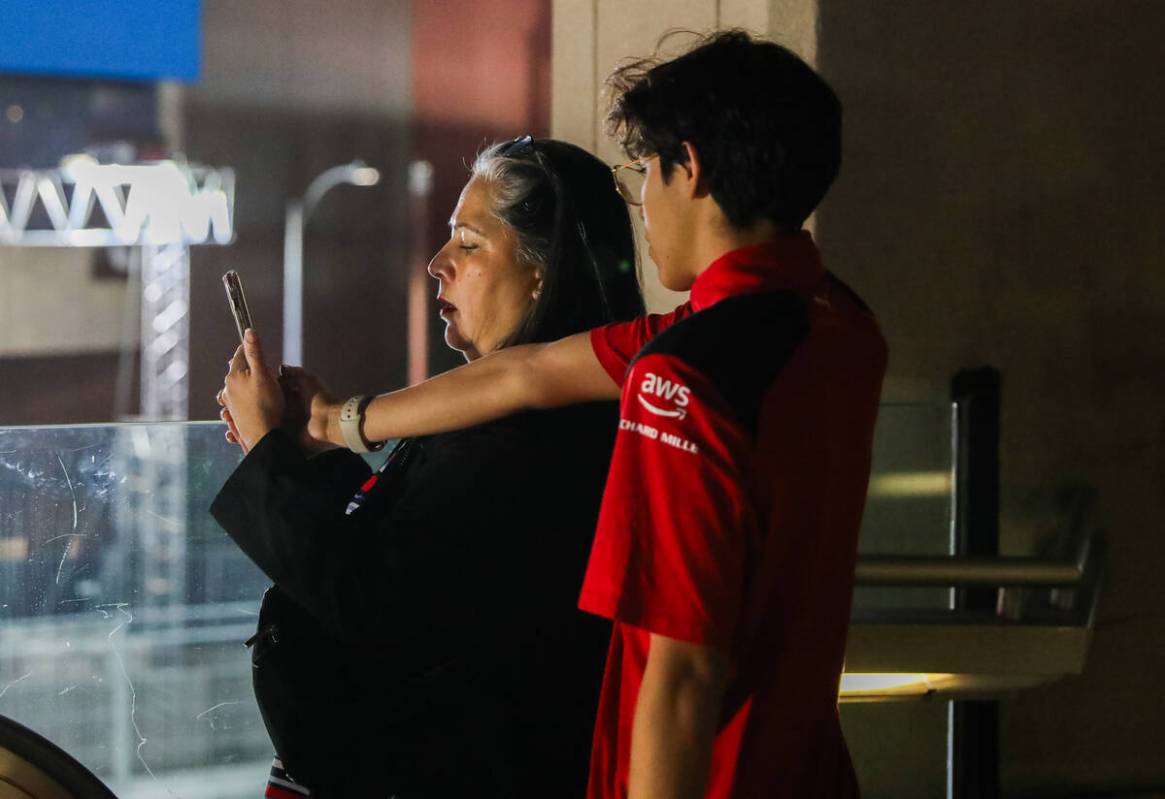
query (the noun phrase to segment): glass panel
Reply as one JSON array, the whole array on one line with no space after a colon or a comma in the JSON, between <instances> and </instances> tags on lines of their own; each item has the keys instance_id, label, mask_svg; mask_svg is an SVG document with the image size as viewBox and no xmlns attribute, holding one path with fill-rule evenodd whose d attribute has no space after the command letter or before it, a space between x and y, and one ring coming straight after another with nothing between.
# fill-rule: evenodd
<instances>
[{"instance_id":1,"label":"glass panel","mask_svg":"<svg viewBox=\"0 0 1165 799\"><path fill-rule=\"evenodd\" d=\"M866 555L953 555L953 527L954 405L943 403L886 404L881 407L875 432L873 461L869 493L859 541L859 553ZM947 608L951 591L941 588L860 588L855 589L854 606L856 611L901 608Z\"/></svg>"},{"instance_id":2,"label":"glass panel","mask_svg":"<svg viewBox=\"0 0 1165 799\"><path fill-rule=\"evenodd\" d=\"M238 551L205 510L239 459L238 452L224 441L221 424L206 423L0 429L0 712L34 729L69 751L121 796L250 797L258 795L272 752L251 692L249 660L241 642L253 634L259 599L268 580Z\"/></svg>"},{"instance_id":3,"label":"glass panel","mask_svg":"<svg viewBox=\"0 0 1165 799\"><path fill-rule=\"evenodd\" d=\"M954 411L951 403L882 405L876 429L870 489L859 544L860 554L911 555L943 555L952 554ZM919 799L946 795L947 727L948 702L842 703L840 715L853 762L865 796ZM853 599L855 612L902 608L948 608L951 591L939 588L858 588Z\"/></svg>"},{"instance_id":4,"label":"glass panel","mask_svg":"<svg viewBox=\"0 0 1165 799\"><path fill-rule=\"evenodd\" d=\"M237 449L225 443L220 423L166 423L51 427L0 428L0 711L48 737L78 758L120 796L250 797L259 793L272 752L252 694L249 658L241 643L253 633L259 601L268 580L237 549L206 511L240 457ZM861 536L861 551L896 554L950 552L951 406L937 405L884 405L878 424L870 499ZM918 600L911 592L861 589L857 608L884 607ZM942 604L948 592L931 590L924 601Z\"/></svg>"}]
</instances>

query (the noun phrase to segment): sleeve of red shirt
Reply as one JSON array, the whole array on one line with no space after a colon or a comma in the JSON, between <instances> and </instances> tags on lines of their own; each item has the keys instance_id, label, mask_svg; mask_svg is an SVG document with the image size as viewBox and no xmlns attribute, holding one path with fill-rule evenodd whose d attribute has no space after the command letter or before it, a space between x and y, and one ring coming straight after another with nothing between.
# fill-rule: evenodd
<instances>
[{"instance_id":1,"label":"sleeve of red shirt","mask_svg":"<svg viewBox=\"0 0 1165 799\"><path fill-rule=\"evenodd\" d=\"M689 305L685 304L668 314L647 314L628 321L611 323L591 330L590 335L592 347L600 363L617 385L622 386L629 365L641 349L654 337L687 314Z\"/></svg>"},{"instance_id":2,"label":"sleeve of red shirt","mask_svg":"<svg viewBox=\"0 0 1165 799\"><path fill-rule=\"evenodd\" d=\"M620 426L597 531L580 599L580 608L660 635L731 651L742 604L748 551L755 545L756 525L744 478L750 442L716 388L697 371L671 355L652 354L635 361L623 391Z\"/></svg>"}]
</instances>

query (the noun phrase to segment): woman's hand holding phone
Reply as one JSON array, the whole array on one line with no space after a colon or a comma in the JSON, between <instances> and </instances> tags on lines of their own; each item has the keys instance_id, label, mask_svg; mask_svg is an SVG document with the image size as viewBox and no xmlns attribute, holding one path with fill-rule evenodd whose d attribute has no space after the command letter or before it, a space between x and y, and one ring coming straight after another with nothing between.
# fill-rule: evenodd
<instances>
[{"instance_id":1,"label":"woman's hand holding phone","mask_svg":"<svg viewBox=\"0 0 1165 799\"><path fill-rule=\"evenodd\" d=\"M253 329L248 329L242 345L236 351L230 362L223 389L219 394L219 400L224 409L220 415L228 424L228 441L232 438L247 452L271 430L282 425L287 405L282 388L275 373L268 367L257 335Z\"/></svg>"},{"instance_id":2,"label":"woman's hand holding phone","mask_svg":"<svg viewBox=\"0 0 1165 799\"><path fill-rule=\"evenodd\" d=\"M228 371L223 388L216 397L221 408L220 417L227 425L226 440L240 446L245 453L274 427L282 427L295 434L306 452L313 454L335 447L327 439L328 409L337 403L319 380L299 367L280 367L278 375L268 366L253 324L243 289L241 276L232 269L222 276L228 302L242 343L228 364Z\"/></svg>"},{"instance_id":3,"label":"woman's hand holding phone","mask_svg":"<svg viewBox=\"0 0 1165 799\"><path fill-rule=\"evenodd\" d=\"M319 379L299 367L281 366L276 380L283 396L283 415L278 425L294 434L307 454L317 454L339 446L327 440L327 422L329 409L340 404ZM246 358L246 342L230 362L223 390L215 396L220 408L220 417L228 426L225 436L228 442L239 445L245 454L257 439L252 434L244 435L240 430L230 406L237 406L250 402L247 394L234 393L228 403L227 392L239 352ZM269 429L269 418L257 427L265 434ZM262 352L256 340L255 350L262 359ZM267 367L269 375L275 374Z\"/></svg>"}]
</instances>

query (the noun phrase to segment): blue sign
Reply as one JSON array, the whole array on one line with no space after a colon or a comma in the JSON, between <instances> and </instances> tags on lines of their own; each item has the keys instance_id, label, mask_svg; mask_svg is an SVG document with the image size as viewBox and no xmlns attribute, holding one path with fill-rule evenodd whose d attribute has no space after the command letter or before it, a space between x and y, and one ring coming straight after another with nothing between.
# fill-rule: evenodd
<instances>
[{"instance_id":1,"label":"blue sign","mask_svg":"<svg viewBox=\"0 0 1165 799\"><path fill-rule=\"evenodd\" d=\"M0 72L57 76L141 80L195 80L198 76L200 64L200 0L0 0Z\"/></svg>"}]
</instances>

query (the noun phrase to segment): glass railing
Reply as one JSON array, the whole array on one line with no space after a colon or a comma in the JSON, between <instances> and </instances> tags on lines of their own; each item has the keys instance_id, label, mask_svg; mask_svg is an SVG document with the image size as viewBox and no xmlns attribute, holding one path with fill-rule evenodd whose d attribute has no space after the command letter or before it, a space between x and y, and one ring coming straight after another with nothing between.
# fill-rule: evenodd
<instances>
[{"instance_id":1,"label":"glass railing","mask_svg":"<svg viewBox=\"0 0 1165 799\"><path fill-rule=\"evenodd\" d=\"M0 712L39 732L72 754L121 796L166 796L161 788L183 797L255 796L271 748L251 694L249 662L240 643L252 634L265 577L238 552L205 511L240 456L222 439L221 424L173 423L0 429Z\"/></svg>"},{"instance_id":2,"label":"glass railing","mask_svg":"<svg viewBox=\"0 0 1165 799\"><path fill-rule=\"evenodd\" d=\"M161 423L51 427L0 428L0 713L32 728L68 751L122 797L232 798L257 796L273 753L252 695L250 659L242 644L254 631L260 596L269 581L236 548L206 511L241 455L224 441L219 423ZM861 551L885 554L948 554L951 540L951 405L884 405L876 437L874 473L861 543ZM897 606L907 602L944 606L949 593L939 589L864 589L858 589L857 608Z\"/></svg>"},{"instance_id":3,"label":"glass railing","mask_svg":"<svg viewBox=\"0 0 1165 799\"><path fill-rule=\"evenodd\" d=\"M927 556L945 556L954 554L954 451L955 409L952 403L886 404L881 407L875 432L874 458L867 501L859 543L859 555ZM854 604L855 611L907 608L945 608L950 606L951 592L944 588L859 587L855 589Z\"/></svg>"}]
</instances>

